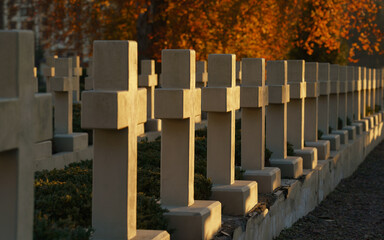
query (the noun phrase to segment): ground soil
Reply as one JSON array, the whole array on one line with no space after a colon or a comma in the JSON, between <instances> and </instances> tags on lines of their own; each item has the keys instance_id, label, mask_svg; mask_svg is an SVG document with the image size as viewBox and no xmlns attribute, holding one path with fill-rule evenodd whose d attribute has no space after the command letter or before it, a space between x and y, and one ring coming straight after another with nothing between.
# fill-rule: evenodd
<instances>
[{"instance_id":1,"label":"ground soil","mask_svg":"<svg viewBox=\"0 0 384 240\"><path fill-rule=\"evenodd\" d=\"M290 228L283 230L277 240L288 239L324 239L328 240L339 239L384 239L384 142L382 142L370 153L354 174L350 177L341 181L337 188L322 201L318 207L306 216L302 218Z\"/></svg>"}]
</instances>

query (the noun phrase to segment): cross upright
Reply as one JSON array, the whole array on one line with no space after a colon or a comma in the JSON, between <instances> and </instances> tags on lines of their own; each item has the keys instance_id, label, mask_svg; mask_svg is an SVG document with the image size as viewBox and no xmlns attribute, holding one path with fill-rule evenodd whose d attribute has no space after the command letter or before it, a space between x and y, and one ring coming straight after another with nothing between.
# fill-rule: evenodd
<instances>
[{"instance_id":1,"label":"cross upright","mask_svg":"<svg viewBox=\"0 0 384 240\"><path fill-rule=\"evenodd\" d=\"M79 102L80 100L80 77L82 74L82 67L80 67L80 57L78 56L73 56L72 59L73 80L73 102Z\"/></svg>"},{"instance_id":2,"label":"cross upright","mask_svg":"<svg viewBox=\"0 0 384 240\"><path fill-rule=\"evenodd\" d=\"M242 128L241 141L241 161L242 167L245 171L243 174L245 180L255 180L258 184L258 192L263 193L272 193L275 189L281 185L281 172L279 168L265 167L265 110L268 103L268 88L265 84L265 59L261 58L243 58L243 77L240 98L240 105L242 109L242 113L241 124Z\"/></svg>"},{"instance_id":3,"label":"cross upright","mask_svg":"<svg viewBox=\"0 0 384 240\"><path fill-rule=\"evenodd\" d=\"M236 61L236 85L241 85L242 83L242 61Z\"/></svg>"},{"instance_id":4,"label":"cross upright","mask_svg":"<svg viewBox=\"0 0 384 240\"><path fill-rule=\"evenodd\" d=\"M51 126L52 120L47 118L52 117L50 94L35 94L33 81L34 55L34 36L32 31L0 31L0 126L0 191L2 195L0 202L0 230L2 239L32 240L33 236L34 172L34 161L36 154L35 143L44 140L52 134ZM46 124L41 128L41 124Z\"/></svg>"},{"instance_id":5,"label":"cross upright","mask_svg":"<svg viewBox=\"0 0 384 240\"><path fill-rule=\"evenodd\" d=\"M266 143L267 147L272 153L270 161L271 166L280 168L282 177L287 177L296 178L303 174L303 161L301 157L287 156L287 104L290 100L290 87L287 83L287 61L267 61L267 82L269 94L269 105L267 109L266 126Z\"/></svg>"},{"instance_id":6,"label":"cross upright","mask_svg":"<svg viewBox=\"0 0 384 240\"><path fill-rule=\"evenodd\" d=\"M195 141L195 117L201 113L201 89L195 88L196 58L194 50L178 50L168 49L162 51L162 88L155 90L155 117L162 120L161 159L161 180L160 195L162 207L168 208L169 212L165 214L169 221L169 228L174 229L173 237L176 239L211 239L221 226L221 206L220 202L214 201L194 201L194 163Z\"/></svg>"},{"instance_id":7,"label":"cross upright","mask_svg":"<svg viewBox=\"0 0 384 240\"><path fill-rule=\"evenodd\" d=\"M326 140L318 140L318 120L319 98L320 94L319 73L319 64L316 62L305 62L305 80L307 84L307 94L305 106L305 128L304 133L305 146L310 147L316 147L318 155L318 160L327 160L329 156L330 152L330 142Z\"/></svg>"},{"instance_id":8,"label":"cross upright","mask_svg":"<svg viewBox=\"0 0 384 240\"><path fill-rule=\"evenodd\" d=\"M331 91L330 72L330 63L319 63L318 67L320 88L319 105L319 110L318 125L319 129L322 133L321 139L330 142L330 150L337 151L340 147L340 136L333 134L329 131L330 125L329 127L330 115L330 95ZM337 87L336 84L333 84L333 88L334 92Z\"/></svg>"},{"instance_id":9,"label":"cross upright","mask_svg":"<svg viewBox=\"0 0 384 240\"><path fill-rule=\"evenodd\" d=\"M155 73L155 60L141 60L141 73L139 76L139 87L144 87L147 89L147 93L146 97L147 101L147 119L145 125L145 131L161 131L161 120L155 119L154 112L155 92L155 88L158 84L158 77Z\"/></svg>"},{"instance_id":10,"label":"cross upright","mask_svg":"<svg viewBox=\"0 0 384 240\"><path fill-rule=\"evenodd\" d=\"M294 151L294 156L299 156L303 158L303 168L308 169L313 169L317 164L317 149L312 147L304 147L304 140L305 98L307 93L306 88L307 84L304 80L305 66L305 60L287 60L287 82L289 83L290 93L290 100L287 104L287 139L289 143L293 145Z\"/></svg>"},{"instance_id":11,"label":"cross upright","mask_svg":"<svg viewBox=\"0 0 384 240\"><path fill-rule=\"evenodd\" d=\"M347 131L349 141L350 140L354 140L356 137L356 128L355 126L351 126L352 120L354 118L348 118L348 105L352 105L352 101L348 102L348 92L350 87L350 83L349 78L353 77L353 71L351 72L349 71L347 66L339 66L339 76L340 84L339 105L339 117L341 120L341 129L338 130L338 133L343 133L339 130Z\"/></svg>"},{"instance_id":12,"label":"cross upright","mask_svg":"<svg viewBox=\"0 0 384 240\"><path fill-rule=\"evenodd\" d=\"M82 92L82 127L94 129L93 189L92 208L92 226L95 230L94 239L143 239L147 231L136 231L137 181L137 135L138 115L147 109L138 106L139 96L137 85L137 43L133 41L94 41L94 90ZM148 238L169 239L169 235L162 231L151 231Z\"/></svg>"}]
</instances>

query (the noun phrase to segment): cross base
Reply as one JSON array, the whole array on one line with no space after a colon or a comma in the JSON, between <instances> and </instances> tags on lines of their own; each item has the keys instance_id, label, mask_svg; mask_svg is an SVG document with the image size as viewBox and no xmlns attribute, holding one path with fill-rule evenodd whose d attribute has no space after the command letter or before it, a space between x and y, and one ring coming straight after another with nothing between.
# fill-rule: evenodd
<instances>
[{"instance_id":1,"label":"cross base","mask_svg":"<svg viewBox=\"0 0 384 240\"><path fill-rule=\"evenodd\" d=\"M331 134L336 134L340 136L340 144L344 144L344 145L348 144L348 131L346 130L335 130L331 132L333 133Z\"/></svg>"},{"instance_id":2,"label":"cross base","mask_svg":"<svg viewBox=\"0 0 384 240\"><path fill-rule=\"evenodd\" d=\"M354 141L352 140L356 139L356 127L351 125L352 126L346 126L342 129L344 130L347 130L348 132L348 139Z\"/></svg>"},{"instance_id":3,"label":"cross base","mask_svg":"<svg viewBox=\"0 0 384 240\"><path fill-rule=\"evenodd\" d=\"M301 157L303 160L303 169L312 169L316 168L317 164L318 156L317 149L313 147L305 147L301 149L295 149L294 151L294 155L297 156Z\"/></svg>"},{"instance_id":4,"label":"cross base","mask_svg":"<svg viewBox=\"0 0 384 240\"><path fill-rule=\"evenodd\" d=\"M228 215L243 216L249 212L256 205L258 201L258 184L254 181L236 181L230 185L218 185L212 187L212 195L210 199L220 201L223 206L223 214Z\"/></svg>"},{"instance_id":5,"label":"cross base","mask_svg":"<svg viewBox=\"0 0 384 240\"><path fill-rule=\"evenodd\" d=\"M147 119L147 122L145 124L145 131L148 132L156 132L161 131L161 120L159 119Z\"/></svg>"},{"instance_id":6,"label":"cross base","mask_svg":"<svg viewBox=\"0 0 384 240\"><path fill-rule=\"evenodd\" d=\"M55 134L53 140L53 147L55 152L69 152L78 151L84 149L88 147L88 134L86 133L72 133L70 134Z\"/></svg>"},{"instance_id":7,"label":"cross base","mask_svg":"<svg viewBox=\"0 0 384 240\"><path fill-rule=\"evenodd\" d=\"M309 147L313 147L317 149L318 159L319 160L326 160L329 158L330 152L330 141L328 140L319 140L315 142L305 142L305 146Z\"/></svg>"},{"instance_id":8,"label":"cross base","mask_svg":"<svg viewBox=\"0 0 384 240\"><path fill-rule=\"evenodd\" d=\"M363 131L363 125L365 125L361 122L355 121L357 122L353 122L352 125L353 126L357 127L356 128L356 134L358 135L362 135Z\"/></svg>"},{"instance_id":9,"label":"cross base","mask_svg":"<svg viewBox=\"0 0 384 240\"><path fill-rule=\"evenodd\" d=\"M200 239L212 239L217 232L221 226L221 203L217 201L195 201L191 206L177 207L168 207L162 206L170 211L163 215L168 219L169 224L168 225L170 230L174 230L172 237L175 239L191 240Z\"/></svg>"},{"instance_id":10,"label":"cross base","mask_svg":"<svg viewBox=\"0 0 384 240\"><path fill-rule=\"evenodd\" d=\"M338 151L340 148L340 136L335 134L327 134L329 135L324 135L320 138L323 140L326 140L330 142L330 150L333 151Z\"/></svg>"},{"instance_id":11,"label":"cross base","mask_svg":"<svg viewBox=\"0 0 384 240\"><path fill-rule=\"evenodd\" d=\"M258 192L261 193L271 193L277 188L281 186L281 171L279 168L271 167L265 167L264 169L260 170L247 170L243 173L243 177L245 180L249 180L256 181L258 184Z\"/></svg>"},{"instance_id":12,"label":"cross base","mask_svg":"<svg viewBox=\"0 0 384 240\"><path fill-rule=\"evenodd\" d=\"M288 157L281 159L276 159L278 158L272 159L272 158L269 160L272 167L276 167L280 168L281 172L281 177L284 178L296 178L300 177L303 173L303 160L301 157L289 156Z\"/></svg>"},{"instance_id":13,"label":"cross base","mask_svg":"<svg viewBox=\"0 0 384 240\"><path fill-rule=\"evenodd\" d=\"M129 240L169 240L170 238L170 234L169 236L168 232L159 230L137 230L136 234L137 235L133 238Z\"/></svg>"}]
</instances>

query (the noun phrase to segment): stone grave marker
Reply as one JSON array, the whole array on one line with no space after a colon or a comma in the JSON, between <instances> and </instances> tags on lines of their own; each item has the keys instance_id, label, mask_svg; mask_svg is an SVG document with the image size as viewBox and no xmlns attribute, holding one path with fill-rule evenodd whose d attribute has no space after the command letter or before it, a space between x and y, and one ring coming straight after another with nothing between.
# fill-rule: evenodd
<instances>
[{"instance_id":1,"label":"stone grave marker","mask_svg":"<svg viewBox=\"0 0 384 240\"><path fill-rule=\"evenodd\" d=\"M318 71L319 75L318 75L320 86L320 93L318 105L319 109L318 110L318 125L320 132L321 130L322 136L319 138L330 142L330 150L337 151L340 147L340 135L330 134L329 128L330 129L329 121L330 123L330 95L331 91L330 72L330 63L318 63ZM338 84L332 84L333 91L337 88Z\"/></svg>"},{"instance_id":2,"label":"stone grave marker","mask_svg":"<svg viewBox=\"0 0 384 240\"><path fill-rule=\"evenodd\" d=\"M137 131L138 119L142 112L146 112L145 106L140 105L139 93L137 87L138 81L137 76L137 43L133 41L94 41L94 90L82 92L82 128L94 129L93 189L92 208L92 226L95 230L94 239L169 239L169 234L164 231L136 230L137 184Z\"/></svg>"},{"instance_id":3,"label":"stone grave marker","mask_svg":"<svg viewBox=\"0 0 384 240\"><path fill-rule=\"evenodd\" d=\"M272 193L275 189L281 185L281 172L279 168L273 167L265 167L265 110L268 103L268 88L265 84L265 60L262 58L242 58L243 68L243 80L241 88L240 101L240 105L242 109L242 115L241 124L242 128L241 141L241 160L242 168L246 171L242 174L245 180L255 180L258 184L258 193Z\"/></svg>"},{"instance_id":4,"label":"stone grave marker","mask_svg":"<svg viewBox=\"0 0 384 240\"><path fill-rule=\"evenodd\" d=\"M267 82L269 94L269 104L267 109L266 124L266 143L267 147L272 153L270 161L271 166L281 168L281 177L296 178L302 175L303 169L303 160L301 157L293 156L287 157L287 104L290 99L290 88L287 82L287 61L267 61Z\"/></svg>"},{"instance_id":5,"label":"stone grave marker","mask_svg":"<svg viewBox=\"0 0 384 240\"><path fill-rule=\"evenodd\" d=\"M31 240L33 236L34 186L34 158L39 154L37 144L44 141L52 135L52 115L50 94L35 94L35 86L33 81L34 51L34 36L32 31L0 31L0 101L0 150L0 191L2 195L0 202L0 230L2 239L10 239Z\"/></svg>"},{"instance_id":6,"label":"stone grave marker","mask_svg":"<svg viewBox=\"0 0 384 240\"><path fill-rule=\"evenodd\" d=\"M318 99L320 94L319 73L319 64L316 62L306 62L305 65L305 80L307 84L307 91L305 105L305 124L304 133L305 146L309 147L313 147L317 149L318 156L318 160L325 160L329 158L330 150L330 142L327 140L318 140L318 123L319 115L318 111L319 107L319 101Z\"/></svg>"},{"instance_id":7,"label":"stone grave marker","mask_svg":"<svg viewBox=\"0 0 384 240\"><path fill-rule=\"evenodd\" d=\"M85 80L84 86L85 90L93 90L93 60L91 57L88 62L88 66L86 70L88 71L86 71L87 73L87 77L85 77L84 82Z\"/></svg>"},{"instance_id":8,"label":"stone grave marker","mask_svg":"<svg viewBox=\"0 0 384 240\"><path fill-rule=\"evenodd\" d=\"M195 125L195 117L201 113L201 89L195 88L196 72L195 66L196 62L195 50L176 50L168 49L162 51L162 88L155 89L155 118L162 119L161 160L161 187L160 191L161 205L170 211L164 215L169 219L169 228L174 230L173 237L176 239L211 239L220 228L221 224L221 203L217 201L194 201L194 179Z\"/></svg>"},{"instance_id":9,"label":"stone grave marker","mask_svg":"<svg viewBox=\"0 0 384 240\"><path fill-rule=\"evenodd\" d=\"M155 118L154 114L155 92L155 88L158 83L158 79L157 74L155 74L155 60L141 60L141 75L139 75L139 87L144 87L147 91L147 97L146 95L147 103L147 119L145 125L145 131L161 131L161 120Z\"/></svg>"},{"instance_id":10,"label":"stone grave marker","mask_svg":"<svg viewBox=\"0 0 384 240\"><path fill-rule=\"evenodd\" d=\"M317 153L317 149L312 147L304 147L304 130L305 108L305 98L307 93L306 88L306 83L304 80L305 64L305 60L288 60L287 63L287 81L289 85L290 91L290 100L287 104L287 141L293 145L294 151L294 155L303 158L303 169L312 169L316 167L318 154Z\"/></svg>"},{"instance_id":11,"label":"stone grave marker","mask_svg":"<svg viewBox=\"0 0 384 240\"><path fill-rule=\"evenodd\" d=\"M53 141L54 151L59 152L72 152L87 148L88 144L88 133L74 133L72 128L73 102L73 96L72 98L73 91L72 58L57 58L55 61L55 76L51 82L52 91L54 91L54 103L55 107L54 116L54 136Z\"/></svg>"},{"instance_id":12,"label":"stone grave marker","mask_svg":"<svg viewBox=\"0 0 384 240\"><path fill-rule=\"evenodd\" d=\"M207 145L207 177L211 179L213 184L211 198L220 201L223 206L223 213L229 215L244 215L254 207L257 203L257 183L254 181L235 181L235 111L240 108L240 87L236 85L235 73L236 69L236 56L233 54L208 54L209 78L209 82L207 87L202 89L202 110L208 112Z\"/></svg>"},{"instance_id":13,"label":"stone grave marker","mask_svg":"<svg viewBox=\"0 0 384 240\"><path fill-rule=\"evenodd\" d=\"M51 86L51 81L52 79L55 75L55 67L54 69L55 60L59 57L56 55L52 55L54 56L50 56L46 57L46 64L43 68L43 75L45 79L46 83L46 92L48 93L53 92Z\"/></svg>"}]
</instances>

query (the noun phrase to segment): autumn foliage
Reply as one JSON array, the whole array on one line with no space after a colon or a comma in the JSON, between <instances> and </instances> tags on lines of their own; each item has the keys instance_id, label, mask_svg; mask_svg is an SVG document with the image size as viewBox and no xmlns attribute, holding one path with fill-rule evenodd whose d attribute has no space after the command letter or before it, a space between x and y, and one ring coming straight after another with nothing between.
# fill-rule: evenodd
<instances>
[{"instance_id":1,"label":"autumn foliage","mask_svg":"<svg viewBox=\"0 0 384 240\"><path fill-rule=\"evenodd\" d=\"M338 61L336 56L345 51L349 61L356 61L355 54L359 51L383 54L382 43L383 34L377 26L376 17L379 7L375 0L294 0L287 1L275 0L113 0L95 0L91 1L77 0L35 0L36 14L44 14L43 43L45 47L55 50L63 46L91 54L92 41L98 39L137 39L141 50L148 56L159 60L162 48L194 48L198 59L206 59L209 53L236 53L237 57L263 57L267 59L300 58L310 58L326 54L336 57L328 61Z\"/></svg>"}]
</instances>

